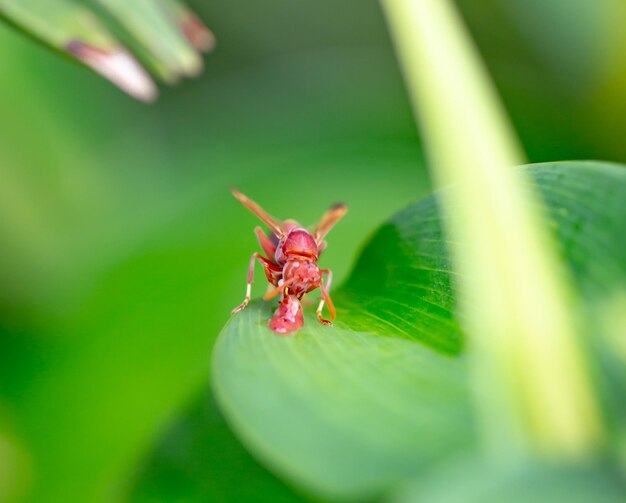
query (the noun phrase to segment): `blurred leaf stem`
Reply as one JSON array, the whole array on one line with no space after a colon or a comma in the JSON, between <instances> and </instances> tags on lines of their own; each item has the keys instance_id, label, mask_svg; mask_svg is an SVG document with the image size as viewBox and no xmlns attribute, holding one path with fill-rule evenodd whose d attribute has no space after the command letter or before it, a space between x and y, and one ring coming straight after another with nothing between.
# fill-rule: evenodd
<instances>
[{"instance_id":1,"label":"blurred leaf stem","mask_svg":"<svg viewBox=\"0 0 626 503\"><path fill-rule=\"evenodd\" d=\"M541 206L521 171L511 168L524 162L524 156L479 56L454 7L446 0L382 0L416 116L421 124L434 181L438 187L451 186L443 192L443 207L452 255L458 275L456 285L463 324L470 336L470 349L478 403L488 448L495 454L514 451L520 454L535 452L558 457L584 455L595 449L603 436L602 425L586 359L577 335L576 300L553 243L543 223Z\"/></svg>"}]
</instances>

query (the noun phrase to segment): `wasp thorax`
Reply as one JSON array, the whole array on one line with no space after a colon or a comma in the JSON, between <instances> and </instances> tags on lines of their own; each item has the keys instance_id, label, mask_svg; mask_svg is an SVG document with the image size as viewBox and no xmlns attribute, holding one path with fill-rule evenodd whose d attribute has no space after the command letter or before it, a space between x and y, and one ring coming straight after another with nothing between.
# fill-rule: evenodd
<instances>
[{"instance_id":1,"label":"wasp thorax","mask_svg":"<svg viewBox=\"0 0 626 503\"><path fill-rule=\"evenodd\" d=\"M301 260L289 260L285 265L283 271L283 278L284 282L289 282L288 291L294 295L300 295L311 291L319 287L321 280L321 275L319 267L315 264L309 261Z\"/></svg>"},{"instance_id":2,"label":"wasp thorax","mask_svg":"<svg viewBox=\"0 0 626 503\"><path fill-rule=\"evenodd\" d=\"M319 255L318 246L314 238L306 229L296 228L289 232L287 236L280 242L277 248L275 258L278 263L282 264L291 258L296 258L300 257L311 260L316 261Z\"/></svg>"}]
</instances>

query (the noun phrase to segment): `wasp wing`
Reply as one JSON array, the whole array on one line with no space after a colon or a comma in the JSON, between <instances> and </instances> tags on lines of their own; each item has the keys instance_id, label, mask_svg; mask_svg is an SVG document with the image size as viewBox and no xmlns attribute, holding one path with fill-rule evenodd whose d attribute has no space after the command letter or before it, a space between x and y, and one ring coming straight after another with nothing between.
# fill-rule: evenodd
<instances>
[{"instance_id":1,"label":"wasp wing","mask_svg":"<svg viewBox=\"0 0 626 503\"><path fill-rule=\"evenodd\" d=\"M320 244L326 235L342 217L346 214L348 209L346 205L342 203L339 203L332 206L323 216L313 232L314 237L317 243Z\"/></svg>"},{"instance_id":2,"label":"wasp wing","mask_svg":"<svg viewBox=\"0 0 626 503\"><path fill-rule=\"evenodd\" d=\"M276 236L280 238L284 236L285 232L282 226L275 218L270 215L255 202L234 188L231 189L234 196L248 209L267 225Z\"/></svg>"}]
</instances>

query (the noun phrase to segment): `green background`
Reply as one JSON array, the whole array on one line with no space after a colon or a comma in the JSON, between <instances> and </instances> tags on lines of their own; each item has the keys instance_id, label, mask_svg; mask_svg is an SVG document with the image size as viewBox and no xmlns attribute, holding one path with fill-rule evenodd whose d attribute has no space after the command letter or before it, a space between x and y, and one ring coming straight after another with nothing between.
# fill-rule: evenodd
<instances>
[{"instance_id":1,"label":"green background","mask_svg":"<svg viewBox=\"0 0 626 503\"><path fill-rule=\"evenodd\" d=\"M237 186L277 216L312 224L331 203L345 200L351 211L331 235L322 265L332 267L340 284L366 237L393 213L429 192L429 182L407 98L378 3L367 0L305 3L282 0L215 1L193 5L219 39L201 77L164 90L153 107L136 103L78 65L39 46L7 26L0 26L0 291L0 413L6 445L2 472L21 485L23 499L31 501L232 501L260 501L261 489L276 492L273 501L293 501L295 493L261 469L234 439L217 412L208 391L211 349L216 336L243 295L248 257L257 248L252 230L257 222L230 196L229 187ZM576 1L466 0L458 2L507 106L532 162L578 158L626 162L626 110L623 9L618 0Z\"/></svg>"}]
</instances>

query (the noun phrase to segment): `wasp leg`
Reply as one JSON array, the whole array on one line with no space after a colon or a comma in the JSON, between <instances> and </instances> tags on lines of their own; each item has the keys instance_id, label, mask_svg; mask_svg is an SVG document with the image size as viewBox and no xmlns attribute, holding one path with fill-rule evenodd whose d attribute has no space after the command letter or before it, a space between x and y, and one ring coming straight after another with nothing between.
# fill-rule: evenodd
<instances>
[{"instance_id":1,"label":"wasp leg","mask_svg":"<svg viewBox=\"0 0 626 503\"><path fill-rule=\"evenodd\" d=\"M332 281L332 272L329 268L320 272L323 274L327 274L327 278L326 285L319 285L322 293L322 299L321 299L316 312L318 318L321 323L328 326L332 326L332 322L323 318L322 313L323 308L326 302L328 305L328 309L332 320L336 318L336 313L334 305L328 291L331 285Z\"/></svg>"},{"instance_id":2,"label":"wasp leg","mask_svg":"<svg viewBox=\"0 0 626 503\"><path fill-rule=\"evenodd\" d=\"M276 251L276 247L268 237L266 236L261 227L256 227L255 232L260 245L264 253L271 259L275 256Z\"/></svg>"},{"instance_id":3,"label":"wasp leg","mask_svg":"<svg viewBox=\"0 0 626 503\"><path fill-rule=\"evenodd\" d=\"M295 280L296 279L292 278L280 284L276 287L276 288L270 291L263 296L263 300L268 300L274 297L279 294L284 293L286 290Z\"/></svg>"},{"instance_id":4,"label":"wasp leg","mask_svg":"<svg viewBox=\"0 0 626 503\"><path fill-rule=\"evenodd\" d=\"M238 306L232 310L231 314L235 314L239 312L245 308L248 304L250 300L251 294L251 286L253 281L254 273L254 268L256 259L263 263L264 267L267 267L271 269L276 267L273 263L263 256L257 252L255 252L251 256L247 279L246 294L244 301Z\"/></svg>"}]
</instances>

